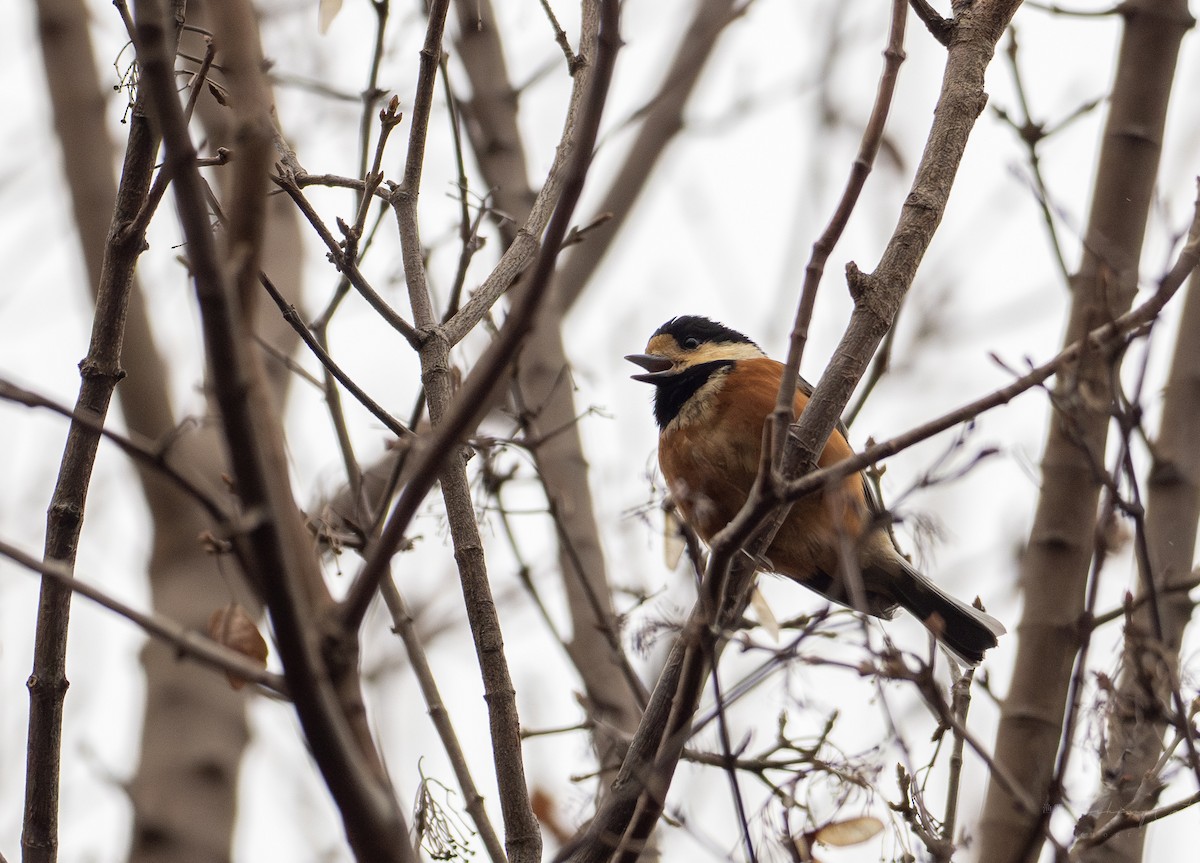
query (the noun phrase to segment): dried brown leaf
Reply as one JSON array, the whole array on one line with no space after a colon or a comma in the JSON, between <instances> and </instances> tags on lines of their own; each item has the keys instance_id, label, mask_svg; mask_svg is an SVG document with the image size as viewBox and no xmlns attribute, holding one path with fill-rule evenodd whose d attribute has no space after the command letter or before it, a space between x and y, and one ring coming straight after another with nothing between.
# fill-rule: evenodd
<instances>
[{"instance_id":1,"label":"dried brown leaf","mask_svg":"<svg viewBox=\"0 0 1200 863\"><path fill-rule=\"evenodd\" d=\"M239 603L230 603L224 607L216 609L209 618L208 633L213 640L250 659L265 669L267 664L268 646L253 619ZM248 682L243 678L227 670L226 675L231 686L236 690L242 688Z\"/></svg>"}]
</instances>

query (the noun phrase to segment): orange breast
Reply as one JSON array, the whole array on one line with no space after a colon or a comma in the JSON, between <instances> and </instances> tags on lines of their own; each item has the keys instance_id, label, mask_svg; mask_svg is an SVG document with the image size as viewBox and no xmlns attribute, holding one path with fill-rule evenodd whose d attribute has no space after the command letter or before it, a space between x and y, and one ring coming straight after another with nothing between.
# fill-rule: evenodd
<instances>
[{"instance_id":1,"label":"orange breast","mask_svg":"<svg viewBox=\"0 0 1200 863\"><path fill-rule=\"evenodd\" d=\"M685 519L706 542L730 521L745 502L758 468L764 423L774 406L783 367L771 359L739 360L696 422L662 432L658 460L671 492ZM796 502L766 555L775 571L804 582L818 574L837 576L837 550L844 536L854 542L862 529L867 508L860 474L854 474L828 489ZM849 457L853 452L843 435L835 429L817 463L823 467ZM795 409L798 415L809 399L805 393L796 392Z\"/></svg>"}]
</instances>

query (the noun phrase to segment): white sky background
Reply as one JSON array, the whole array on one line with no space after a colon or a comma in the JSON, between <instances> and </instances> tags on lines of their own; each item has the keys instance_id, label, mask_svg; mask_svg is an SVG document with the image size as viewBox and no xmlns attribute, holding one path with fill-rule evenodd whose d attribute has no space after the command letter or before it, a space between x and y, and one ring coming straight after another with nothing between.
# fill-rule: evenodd
<instances>
[{"instance_id":1,"label":"white sky background","mask_svg":"<svg viewBox=\"0 0 1200 863\"><path fill-rule=\"evenodd\" d=\"M688 128L666 154L652 186L568 323L567 350L575 366L578 405L601 409L582 423L612 581L657 595L630 619L630 637L655 618L680 618L688 604L688 573L664 571L658 525L630 515L649 501L655 439L648 387L631 381L622 355L640 350L651 331L673 314L703 313L743 331L782 357L807 255L840 194L876 89L887 25L887 3L760 0L725 35L688 110ZM1051 257L1018 139L989 109L976 127L942 227L918 275L899 324L893 366L851 431L854 443L891 436L1004 384L1009 376L988 358L993 351L1013 366L1050 357L1059 345L1067 296ZM31 4L21 3L0 31L0 219L0 374L72 404L90 325L90 310L46 100ZM952 465L994 445L1001 452L958 480L902 496L902 541L937 580L964 598L977 594L1014 631L1019 612L1014 556L1032 517L1046 417L1045 397L1033 392L983 418ZM64 863L121 861L126 853L130 812L120 785L134 771L142 698L135 628L81 600L73 608L65 738L62 856ZM814 381L842 331L850 308L841 271L848 260L873 269L895 221L931 120L945 53L912 17L888 135L903 165L881 161L827 270L803 373ZM337 818L294 733L290 710L261 701L251 704L256 736L246 760L237 860L345 860ZM418 550L397 561L401 589L447 629L431 645L431 658L485 796L495 802L483 701L442 518L432 504L419 524ZM1119 30L1116 20L1059 18L1028 8L1018 14L1022 66L1036 118L1052 126L1109 86ZM731 735L765 744L774 733L773 715L792 705L791 730L818 728L830 709L842 711L836 741L851 756L875 746L886 728L878 693L852 673L797 665L733 712ZM0 560L0 853L19 858L27 698L37 587L35 578ZM573 677L513 579L515 566L496 526L486 522L490 560L525 727L567 726L580 720ZM656 88L692 5L678 0L627 0L623 13L624 40L595 171L576 218L584 224L631 136L622 124ZM79 575L144 607L147 520L132 472L120 454L101 446L78 562ZM0 403L0 537L37 555L66 427L59 419ZM278 70L356 94L366 81L373 14L361 0L350 0L326 37L317 36L313 3L271 2L263 37ZM425 774L451 782L398 644L376 618L363 663L375 673L370 695L392 773L410 796L422 756ZM169 201L160 212L141 269L181 415L200 409L195 305L173 250L180 233ZM1194 34L1186 39L1142 275L1149 287L1171 259L1170 237L1188 224L1200 162L1200 108L1188 84L1200 79ZM332 335L334 354L380 402L406 417L419 382L409 348L353 296L339 314ZM285 87L277 93L281 122L309 171L352 174L357 163L357 106ZM1057 206L1069 265L1076 264L1103 112L1098 109L1043 145L1043 166ZM695 829L666 831L668 861L736 857L725 777L684 766L671 802ZM297 493L306 504L340 483L340 461L319 396L299 382L287 414ZM439 89L423 188L423 239L434 246L431 276L444 297L457 253L445 106ZM567 821L587 813L591 789L568 781L589 768L587 740L578 734L532 739L526 746L530 784L554 794ZM503 5L512 76L520 83L561 58L538 2ZM521 115L534 178L544 176L560 126L565 86L558 67L524 94ZM423 24L415 4L395 4L381 85L410 107ZM885 696L916 765L925 764L932 721L909 689L889 685ZM950 433L889 460L883 490L893 505L947 449ZM552 603L557 601L551 535L543 518L516 516L536 580ZM407 308L390 217L367 272L397 309ZM125 35L110 4L92 3L98 63L109 81ZM1191 810L1152 827L1148 860L1166 859L1200 824ZM779 619L820 606L814 595L768 577L763 587ZM1146 407L1153 423L1178 300L1155 336ZM887 816L898 749L885 753L880 796L853 798L839 813ZM828 71L840 127L820 128L819 81L831 31L843 42ZM1072 803L1085 808L1094 784L1095 728L1076 756ZM337 280L308 236L310 309L322 305ZM388 439L375 420L349 406L358 454L368 461ZM523 479L505 490L509 506L534 510L540 503L526 458L510 451ZM988 74L989 105L1018 113L1007 65L999 58ZM968 826L977 816L986 781L979 761L969 757L961 811ZM1127 555L1108 563L1101 609L1116 603L1135 574ZM821 856L830 861L890 859L900 850L889 840ZM985 666L1003 694L1017 643L1010 633ZM923 631L909 619L870 629L922 651ZM990 745L998 710L978 692L970 724ZM843 638L819 648L824 657L860 657L861 631L843 626ZM314 193L326 219L352 216L349 193ZM1093 642L1099 669L1115 670L1114 628ZM827 787L818 783L808 801L818 819L839 814ZM758 660L731 653L721 677L727 687ZM386 170L399 174L408 124L394 135ZM467 284L478 283L495 254L494 246L478 258ZM110 99L113 135L123 142L120 95ZM555 10L574 41L575 10L560 2ZM941 773L931 779L931 804L940 807ZM468 364L480 348L476 339L458 354ZM913 526L928 522L938 529L914 538ZM637 661L647 669L659 658L654 650ZM488 431L509 431L494 417Z\"/></svg>"}]
</instances>

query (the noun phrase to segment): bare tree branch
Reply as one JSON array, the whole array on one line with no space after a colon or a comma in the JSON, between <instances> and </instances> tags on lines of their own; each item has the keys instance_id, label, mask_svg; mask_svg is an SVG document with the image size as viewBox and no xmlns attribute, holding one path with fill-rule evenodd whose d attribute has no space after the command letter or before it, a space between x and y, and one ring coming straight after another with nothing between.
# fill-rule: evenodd
<instances>
[{"instance_id":1,"label":"bare tree branch","mask_svg":"<svg viewBox=\"0 0 1200 863\"><path fill-rule=\"evenodd\" d=\"M265 670L242 654L212 640L161 615L141 612L94 586L74 577L69 568L56 561L40 562L9 543L0 540L0 553L26 568L53 580L73 593L80 594L136 624L150 635L168 644L180 655L190 657L211 668L258 684L284 698L290 698L286 682L281 675Z\"/></svg>"},{"instance_id":2,"label":"bare tree branch","mask_svg":"<svg viewBox=\"0 0 1200 863\"><path fill-rule=\"evenodd\" d=\"M203 508L217 524L223 523L229 518L228 514L209 492L173 466L163 453L139 442L106 429L101 418L79 410L73 411L66 406L0 378L0 398L29 407L46 409L84 425L109 440L130 457L142 470L160 473Z\"/></svg>"},{"instance_id":3,"label":"bare tree branch","mask_svg":"<svg viewBox=\"0 0 1200 863\"><path fill-rule=\"evenodd\" d=\"M1198 199L1188 239L1171 270L1163 278L1155 294L1144 303L1115 320L1087 333L1080 340L1069 345L1053 358L1016 378L1008 385L896 437L869 446L847 459L784 484L781 495L790 501L809 494L828 483L832 483L932 436L968 421L1041 384L1089 352L1110 353L1124 343L1130 335L1151 323L1200 264L1200 199Z\"/></svg>"},{"instance_id":4,"label":"bare tree branch","mask_svg":"<svg viewBox=\"0 0 1200 863\"><path fill-rule=\"evenodd\" d=\"M412 431L393 417L361 388L353 380L333 359L301 317L296 307L288 302L264 273L260 273L259 277L261 283L288 323L296 332L329 374L349 390L356 400L398 437L405 438L413 435Z\"/></svg>"},{"instance_id":5,"label":"bare tree branch","mask_svg":"<svg viewBox=\"0 0 1200 863\"><path fill-rule=\"evenodd\" d=\"M785 428L794 421L793 408L799 373L818 290L825 266L847 224L873 166L883 139L887 118L891 107L900 65L906 57L903 49L907 9L905 0L894 0L888 42L884 52L885 64L874 105L842 196L825 230L815 243L807 266L774 415L773 447L772 460L782 467L786 437Z\"/></svg>"},{"instance_id":6,"label":"bare tree branch","mask_svg":"<svg viewBox=\"0 0 1200 863\"><path fill-rule=\"evenodd\" d=\"M632 735L645 697L641 682L631 669L621 644L593 504L593 492L577 420L578 414L562 330L565 310L557 276L552 301L545 304L510 380L511 405L544 490L558 542L558 563L572 625L570 638L562 642L582 680L590 711L597 719L593 741L600 764L600 789L603 794L625 746L609 733L612 726ZM524 144L518 124L516 94L510 81L495 16L489 1L459 0L460 56L471 83L472 99L463 106L468 120L467 129L485 181L492 191L499 232L507 247L517 240L517 224L527 220L535 196L528 179ZM520 282L513 291L515 302L528 287Z\"/></svg>"},{"instance_id":7,"label":"bare tree branch","mask_svg":"<svg viewBox=\"0 0 1200 863\"><path fill-rule=\"evenodd\" d=\"M339 806L350 843L361 858L406 863L414 858L403 818L380 772L376 754L359 748L369 743L355 736L321 656L311 624L318 591L325 589L299 515L291 496L278 419L265 392L262 370L246 329L247 304L258 273L255 214L262 212L272 138L254 15L247 5L233 2L223 8L226 41L219 46L228 52L232 101L244 135L239 152L239 184L233 198L246 208L231 225L228 258L242 297L238 308L229 281L219 264L206 210L204 189L194 166L195 154L175 91L171 66L165 51L162 8L156 0L138 0L138 49L142 78L163 135L198 298L215 391L243 506L260 520L247 534L254 559L254 573L270 611L286 677L314 756Z\"/></svg>"},{"instance_id":8,"label":"bare tree branch","mask_svg":"<svg viewBox=\"0 0 1200 863\"><path fill-rule=\"evenodd\" d=\"M1195 608L1187 592L1167 590L1168 585L1190 572L1200 511L1200 468L1192 435L1200 420L1200 403L1193 397L1200 368L1200 342L1194 336L1200 326L1200 281L1193 272L1184 306L1164 399L1160 433L1154 445L1145 523L1145 540L1149 546L1150 565L1140 573L1145 585L1138 591L1141 601L1128 621L1122 673L1117 684L1116 703L1108 718L1108 739L1102 785L1088 812L1096 826L1091 837L1079 840L1084 847L1078 858L1093 863L1141 860L1145 831L1111 830L1114 825L1140 826L1140 814L1154 805L1164 781L1154 768L1159 759L1166 722L1158 706L1172 692L1170 667L1176 665L1183 631ZM1150 636L1158 643L1153 651L1145 641ZM1159 612L1151 614L1151 602Z\"/></svg>"},{"instance_id":9,"label":"bare tree branch","mask_svg":"<svg viewBox=\"0 0 1200 863\"><path fill-rule=\"evenodd\" d=\"M1079 855L1074 848L1070 859L1087 859L1090 849L1102 847L1111 842L1113 838L1133 830L1140 830L1148 824L1187 809L1200 803L1200 791L1157 809L1132 811L1128 810L1120 810L1114 813L1101 828L1092 833L1085 834L1079 837L1077 847Z\"/></svg>"},{"instance_id":10,"label":"bare tree branch","mask_svg":"<svg viewBox=\"0 0 1200 863\"><path fill-rule=\"evenodd\" d=\"M66 658L71 592L66 586L45 577L39 601L33 668L29 681L30 703L27 746L25 810L22 838L25 859L31 863L57 860L63 706L67 687ZM95 315L87 356L80 365L82 379L74 413L95 416L102 425L115 387L122 377L121 356L135 264L143 248L144 236L123 237L123 226L134 219L145 202L153 167L154 135L144 116L144 105L140 97L135 105L123 175L96 285ZM87 493L100 435L93 425L72 419L47 519L44 561L73 567L83 522ZM76 41L61 47L81 51L83 63L92 59L86 32L75 28L63 32ZM47 4L40 7L44 26L63 13ZM67 94L58 93L60 127L66 123ZM107 166L95 169L104 176L110 176ZM103 121L93 118L94 127L103 128ZM172 58L177 32L170 41ZM98 235L88 231L89 243ZM68 10L82 16L81 9ZM95 261L94 248L88 257Z\"/></svg>"}]
</instances>

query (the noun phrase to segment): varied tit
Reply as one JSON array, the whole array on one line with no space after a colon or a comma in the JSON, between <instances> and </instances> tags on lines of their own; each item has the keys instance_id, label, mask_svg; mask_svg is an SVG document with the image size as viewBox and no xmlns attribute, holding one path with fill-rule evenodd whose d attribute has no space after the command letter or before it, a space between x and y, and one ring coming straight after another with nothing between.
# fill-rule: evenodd
<instances>
[{"instance_id":1,"label":"varied tit","mask_svg":"<svg viewBox=\"0 0 1200 863\"><path fill-rule=\"evenodd\" d=\"M625 357L646 371L632 378L655 385L654 412L660 430L659 462L671 495L684 519L708 543L744 505L758 470L765 419L774 409L783 369L745 335L703 317L683 316L666 322L650 337L645 353ZM1005 630L996 619L943 592L908 563L896 546L881 502L861 472L796 501L765 555L761 566L788 577L836 602L878 617L890 618L900 606L912 613L960 660L974 666ZM838 424L817 463L823 468L853 455L844 425ZM845 582L840 551L854 548L865 608L854 603ZM793 406L798 417L807 403L813 388L801 379Z\"/></svg>"}]
</instances>

